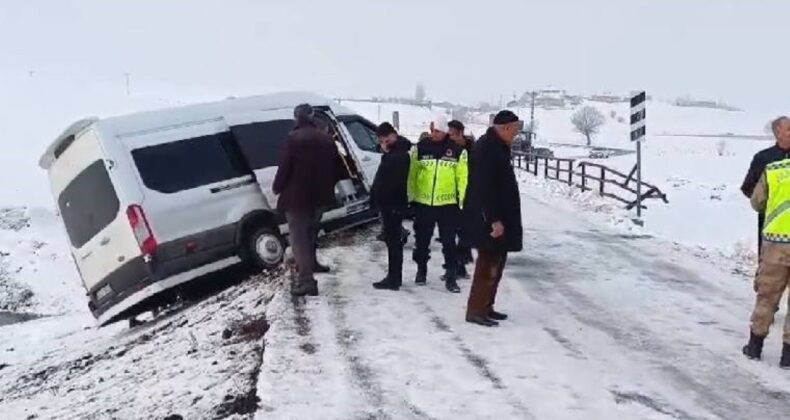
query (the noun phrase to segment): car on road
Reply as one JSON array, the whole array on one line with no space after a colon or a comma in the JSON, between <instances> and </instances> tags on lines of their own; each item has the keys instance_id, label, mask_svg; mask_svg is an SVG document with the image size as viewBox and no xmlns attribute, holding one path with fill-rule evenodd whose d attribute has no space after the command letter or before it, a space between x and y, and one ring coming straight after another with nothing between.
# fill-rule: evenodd
<instances>
[{"instance_id":1,"label":"car on road","mask_svg":"<svg viewBox=\"0 0 790 420\"><path fill-rule=\"evenodd\" d=\"M332 134L349 177L336 185L337 204L323 216L322 229L326 232L371 220L376 217L369 204L369 189L381 158L373 123L329 99L307 93L282 93L207 103L102 119L90 118L73 123L49 147L40 159L40 166L47 170L53 195L70 243L72 255L88 295L90 309L100 325L131 316L142 301L176 286L243 261L263 270L281 265L287 244L287 226L276 210L276 197L271 188L277 168L278 152L293 126L293 107L304 102L315 106L318 123Z\"/></svg>"}]
</instances>

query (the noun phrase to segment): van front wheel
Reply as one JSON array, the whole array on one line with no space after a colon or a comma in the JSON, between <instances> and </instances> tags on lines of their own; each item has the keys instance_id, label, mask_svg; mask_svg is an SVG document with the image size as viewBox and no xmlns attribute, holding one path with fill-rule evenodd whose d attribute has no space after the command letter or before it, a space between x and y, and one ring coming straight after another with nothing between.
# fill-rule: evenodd
<instances>
[{"instance_id":1,"label":"van front wheel","mask_svg":"<svg viewBox=\"0 0 790 420\"><path fill-rule=\"evenodd\" d=\"M248 237L243 250L245 259L254 266L259 269L272 269L277 267L283 262L286 246L285 241L278 231L270 227L266 226L257 229Z\"/></svg>"}]
</instances>

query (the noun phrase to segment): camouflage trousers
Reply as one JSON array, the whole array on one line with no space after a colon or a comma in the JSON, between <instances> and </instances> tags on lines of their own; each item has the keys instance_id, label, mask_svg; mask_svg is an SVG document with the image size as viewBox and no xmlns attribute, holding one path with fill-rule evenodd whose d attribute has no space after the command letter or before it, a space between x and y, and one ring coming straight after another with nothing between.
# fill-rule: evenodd
<instances>
[{"instance_id":1,"label":"camouflage trousers","mask_svg":"<svg viewBox=\"0 0 790 420\"><path fill-rule=\"evenodd\" d=\"M755 335L763 337L768 335L770 328L774 321L775 314L779 309L779 305L785 291L790 283L790 266L773 263L768 263L763 260L760 265L754 284L754 289L757 294L756 299L755 307L751 317L751 330ZM783 342L790 344L790 296L788 296L788 314L785 320Z\"/></svg>"}]
</instances>

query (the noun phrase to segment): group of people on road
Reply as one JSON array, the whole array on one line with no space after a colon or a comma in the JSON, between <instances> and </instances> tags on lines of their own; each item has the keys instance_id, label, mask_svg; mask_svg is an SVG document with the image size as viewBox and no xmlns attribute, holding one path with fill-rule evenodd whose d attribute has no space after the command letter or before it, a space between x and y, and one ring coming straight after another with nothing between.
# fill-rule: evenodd
<instances>
[{"instance_id":1,"label":"group of people on road","mask_svg":"<svg viewBox=\"0 0 790 420\"><path fill-rule=\"evenodd\" d=\"M448 292L461 293L457 278L469 276L465 266L474 261L471 249L477 249L477 259L467 307L466 321L490 327L507 318L506 314L496 311L494 305L498 288L509 252L520 251L522 247L522 232L519 189L511 163L510 148L522 124L513 112L505 110L495 116L492 127L476 142L464 133L466 127L459 121L448 121L444 115L437 115L430 124L430 133L415 145L399 135L391 123L381 123L376 132L383 155L371 188L371 204L380 212L388 255L388 270L384 279L373 284L376 289L398 291L403 284L404 217L413 213L415 245L412 257L417 267L415 285L426 285L429 277L430 246L437 225L444 258L444 274L441 278ZM297 271L292 290L295 296L315 296L319 292L313 273L329 271L329 267L320 264L316 257L316 242L323 211L334 203L335 184L348 175L344 170L333 139L315 123L313 107L304 103L294 110L295 125L281 151L272 191L279 196L277 207L288 222L290 241Z\"/></svg>"},{"instance_id":2,"label":"group of people on road","mask_svg":"<svg viewBox=\"0 0 790 420\"><path fill-rule=\"evenodd\" d=\"M479 250L467 307L466 321L480 325L492 327L500 321L507 319L507 315L494 309L495 298L509 252L520 251L522 247L522 232L519 189L511 164L510 147L519 130L519 118L511 111L503 111L495 116L493 127L476 142L464 135L464 125L459 121L449 121L441 114L431 122L430 133L414 145L399 136L392 124L382 123L376 131L384 154L372 187L372 203L382 214L385 240L387 244L389 265L386 277L372 286L378 289L399 290L402 286L403 256L402 221L410 208L414 216L415 247L412 257L417 266L415 285L427 285L431 241L437 227L444 257L444 285L449 292L460 293L457 278L467 276L466 265L473 261L471 248Z\"/></svg>"},{"instance_id":3,"label":"group of people on road","mask_svg":"<svg viewBox=\"0 0 790 420\"><path fill-rule=\"evenodd\" d=\"M748 343L742 350L744 355L752 359L761 359L763 346L784 293L790 284L790 118L783 116L773 121L771 127L776 139L776 145L757 153L754 157L741 188L742 192L751 200L752 207L758 212L759 249L759 265L754 284L756 295L756 303L751 317L750 336ZM780 364L782 368L790 369L790 313L789 311L784 324L783 346ZM790 310L790 297L788 297L788 310Z\"/></svg>"}]
</instances>

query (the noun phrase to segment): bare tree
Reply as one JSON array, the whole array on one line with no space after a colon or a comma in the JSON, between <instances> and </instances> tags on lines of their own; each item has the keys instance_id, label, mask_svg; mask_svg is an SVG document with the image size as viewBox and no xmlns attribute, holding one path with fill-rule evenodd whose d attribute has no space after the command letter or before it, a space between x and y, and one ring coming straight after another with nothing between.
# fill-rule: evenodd
<instances>
[{"instance_id":1,"label":"bare tree","mask_svg":"<svg viewBox=\"0 0 790 420\"><path fill-rule=\"evenodd\" d=\"M426 90L423 84L422 83L418 83L416 89L415 95L415 99L419 104L424 103L426 96Z\"/></svg>"},{"instance_id":2,"label":"bare tree","mask_svg":"<svg viewBox=\"0 0 790 420\"><path fill-rule=\"evenodd\" d=\"M577 111L571 118L571 121L576 131L584 135L587 141L587 146L591 146L592 142L592 136L598 133L601 126L603 126L605 122L605 117L597 108L590 106L585 106Z\"/></svg>"}]
</instances>

